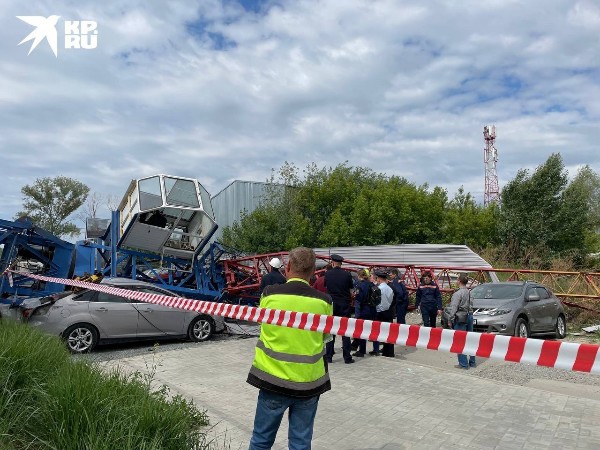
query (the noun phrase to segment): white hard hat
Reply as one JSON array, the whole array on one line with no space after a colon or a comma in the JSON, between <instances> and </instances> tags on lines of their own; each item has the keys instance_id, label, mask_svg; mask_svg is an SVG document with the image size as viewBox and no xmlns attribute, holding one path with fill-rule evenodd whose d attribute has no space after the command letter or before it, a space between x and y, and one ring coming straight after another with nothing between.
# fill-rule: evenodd
<instances>
[{"instance_id":1,"label":"white hard hat","mask_svg":"<svg viewBox=\"0 0 600 450\"><path fill-rule=\"evenodd\" d=\"M273 258L269 261L269 265L276 269L279 269L283 265L280 259L278 258Z\"/></svg>"}]
</instances>

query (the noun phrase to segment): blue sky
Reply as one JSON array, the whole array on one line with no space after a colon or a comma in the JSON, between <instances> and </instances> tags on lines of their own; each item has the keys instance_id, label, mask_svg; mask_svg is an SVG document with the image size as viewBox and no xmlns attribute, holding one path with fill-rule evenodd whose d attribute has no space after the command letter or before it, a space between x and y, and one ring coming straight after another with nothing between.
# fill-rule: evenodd
<instances>
[{"instance_id":1,"label":"blue sky","mask_svg":"<svg viewBox=\"0 0 600 450\"><path fill-rule=\"evenodd\" d=\"M597 1L500 1L429 2L332 0L328 1L169 1L115 0L110 2L33 0L28 2L0 0L0 151L3 163L3 191L0 218L9 219L22 207L20 187L40 177L64 175L84 181L93 191L121 199L131 179L159 173L196 177L213 195L234 179L263 181L287 160L301 168L312 162L332 167L345 161L392 175L400 175L417 184L445 187L451 197L461 185L482 201L484 181L482 126L494 123L497 127L498 173L501 188L521 168L533 169L554 152L560 152L571 175L585 164L600 172L598 144L600 109L600 7ZM17 45L33 28L15 17L19 15L51 16L61 15L58 25L59 54L56 59L45 41L27 57L30 44ZM64 20L93 20L98 22L98 48L88 50L64 49Z\"/></svg>"}]
</instances>

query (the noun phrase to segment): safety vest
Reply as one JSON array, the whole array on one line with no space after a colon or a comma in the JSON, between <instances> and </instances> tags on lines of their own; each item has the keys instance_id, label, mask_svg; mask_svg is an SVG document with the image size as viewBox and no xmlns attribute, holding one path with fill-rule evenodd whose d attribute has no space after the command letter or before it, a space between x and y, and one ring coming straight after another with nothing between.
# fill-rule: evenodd
<instances>
[{"instance_id":1,"label":"safety vest","mask_svg":"<svg viewBox=\"0 0 600 450\"><path fill-rule=\"evenodd\" d=\"M255 349L255 357L247 379L248 383L258 388L294 397L311 397L331 389L329 377L323 358L325 351L323 333L266 324L262 324L260 336ZM259 307L265 308L325 315L333 315L330 295L319 292L302 279L292 278L286 284L266 286Z\"/></svg>"}]
</instances>

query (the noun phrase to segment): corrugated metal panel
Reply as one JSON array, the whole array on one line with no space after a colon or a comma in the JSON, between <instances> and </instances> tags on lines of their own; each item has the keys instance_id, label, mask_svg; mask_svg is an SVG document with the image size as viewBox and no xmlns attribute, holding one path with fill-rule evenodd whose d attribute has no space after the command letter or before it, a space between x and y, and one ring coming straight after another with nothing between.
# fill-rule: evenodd
<instances>
[{"instance_id":1,"label":"corrugated metal panel","mask_svg":"<svg viewBox=\"0 0 600 450\"><path fill-rule=\"evenodd\" d=\"M219 227L213 239L221 239L223 228L233 225L233 223L240 220L241 212L245 210L250 213L256 209L264 198L267 183L236 180L221 191L211 198L215 219Z\"/></svg>"},{"instance_id":2,"label":"corrugated metal panel","mask_svg":"<svg viewBox=\"0 0 600 450\"><path fill-rule=\"evenodd\" d=\"M338 254L349 260L371 264L378 264L384 266L388 264L414 265L419 267L430 266L434 267L473 268L492 268L491 265L468 247L463 245L421 244L403 244L395 245L317 248L314 249L317 255L327 256L333 254Z\"/></svg>"}]
</instances>

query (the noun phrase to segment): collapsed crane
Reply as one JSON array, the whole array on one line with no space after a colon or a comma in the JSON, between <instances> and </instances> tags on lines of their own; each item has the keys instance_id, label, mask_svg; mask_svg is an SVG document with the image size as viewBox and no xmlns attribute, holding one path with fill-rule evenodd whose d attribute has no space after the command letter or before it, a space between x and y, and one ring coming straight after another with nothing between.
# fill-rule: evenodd
<instances>
[{"instance_id":1,"label":"collapsed crane","mask_svg":"<svg viewBox=\"0 0 600 450\"><path fill-rule=\"evenodd\" d=\"M196 179L160 174L132 181L107 226L91 237L73 245L35 227L28 221L14 222L0 221L0 244L4 244L4 250L0 259L0 273L16 262L26 260L38 273L63 278L68 278L98 271L107 276L117 276L153 282L188 298L253 304L258 300L261 277L268 269L268 262L273 256L287 262L287 252L248 256L211 239L217 229L209 193ZM392 258L363 260L347 257L346 266L351 270L361 267L372 268L398 268L409 292L417 288L423 270L431 270L442 291L450 292L458 272L469 272L473 283L498 280L496 273L508 272L502 279L542 278L563 298L600 298L600 274L502 269L495 269L489 265L460 265L443 255L443 263L432 264L432 249L422 250L422 261L409 263L392 252ZM6 277L1 277L0 294L6 298L12 295L41 296L64 290L64 285L36 283L26 277L15 279L10 287ZM319 249L317 267L321 272L329 260L329 256ZM19 267L24 270L35 271L30 267Z\"/></svg>"}]
</instances>

